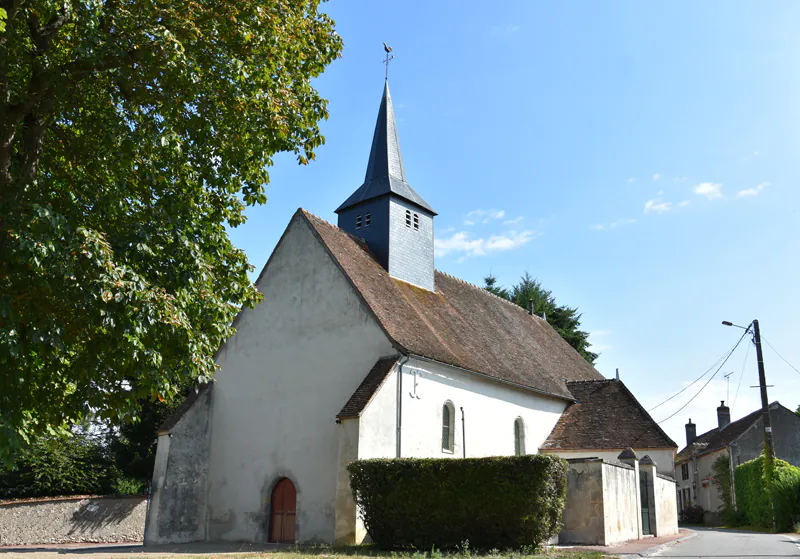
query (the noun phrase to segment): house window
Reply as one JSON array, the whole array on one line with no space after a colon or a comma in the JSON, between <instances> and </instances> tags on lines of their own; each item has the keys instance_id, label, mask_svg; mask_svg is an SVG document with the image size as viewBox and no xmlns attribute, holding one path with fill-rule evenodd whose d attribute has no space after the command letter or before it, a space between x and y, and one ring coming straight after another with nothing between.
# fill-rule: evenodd
<instances>
[{"instance_id":1,"label":"house window","mask_svg":"<svg viewBox=\"0 0 800 559\"><path fill-rule=\"evenodd\" d=\"M524 424L522 418L517 418L514 423L514 433L515 455L520 456L525 454L525 445Z\"/></svg>"},{"instance_id":2,"label":"house window","mask_svg":"<svg viewBox=\"0 0 800 559\"><path fill-rule=\"evenodd\" d=\"M370 214L369 212L365 214L364 219L364 227L369 227L371 224L371 212Z\"/></svg>"},{"instance_id":3,"label":"house window","mask_svg":"<svg viewBox=\"0 0 800 559\"><path fill-rule=\"evenodd\" d=\"M406 226L410 228L412 223L412 219L411 212L410 210L406 210Z\"/></svg>"},{"instance_id":4,"label":"house window","mask_svg":"<svg viewBox=\"0 0 800 559\"><path fill-rule=\"evenodd\" d=\"M363 216L359 215L357 216L356 217L356 229L360 229L362 226L362 217Z\"/></svg>"},{"instance_id":5,"label":"house window","mask_svg":"<svg viewBox=\"0 0 800 559\"><path fill-rule=\"evenodd\" d=\"M443 406L442 411L442 451L450 453L454 452L454 421L455 411L452 402L447 401Z\"/></svg>"},{"instance_id":6,"label":"house window","mask_svg":"<svg viewBox=\"0 0 800 559\"><path fill-rule=\"evenodd\" d=\"M414 213L413 216L414 229L417 230L419 230L419 215L416 213Z\"/></svg>"},{"instance_id":7,"label":"house window","mask_svg":"<svg viewBox=\"0 0 800 559\"><path fill-rule=\"evenodd\" d=\"M689 478L689 467L688 463L681 464L681 468L682 480L688 480Z\"/></svg>"}]
</instances>

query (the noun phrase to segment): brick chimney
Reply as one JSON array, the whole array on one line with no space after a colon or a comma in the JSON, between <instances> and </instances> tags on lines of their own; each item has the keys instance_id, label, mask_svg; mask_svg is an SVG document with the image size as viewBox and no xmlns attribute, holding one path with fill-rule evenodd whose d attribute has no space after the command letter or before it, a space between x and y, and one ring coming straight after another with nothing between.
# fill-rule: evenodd
<instances>
[{"instance_id":1,"label":"brick chimney","mask_svg":"<svg viewBox=\"0 0 800 559\"><path fill-rule=\"evenodd\" d=\"M685 426L687 446L691 445L697 437L696 430L696 425L692 423L690 418L688 422Z\"/></svg>"},{"instance_id":2,"label":"brick chimney","mask_svg":"<svg viewBox=\"0 0 800 559\"><path fill-rule=\"evenodd\" d=\"M726 406L724 401L721 401L721 405L717 409L718 425L719 429L723 429L725 427L730 423L731 419L730 412L730 408Z\"/></svg>"}]
</instances>

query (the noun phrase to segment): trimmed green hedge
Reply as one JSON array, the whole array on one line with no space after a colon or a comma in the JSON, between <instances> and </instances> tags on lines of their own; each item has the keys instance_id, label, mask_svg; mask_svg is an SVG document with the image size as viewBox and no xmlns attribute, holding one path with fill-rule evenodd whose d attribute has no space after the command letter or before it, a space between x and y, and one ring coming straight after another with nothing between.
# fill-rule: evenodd
<instances>
[{"instance_id":1,"label":"trimmed green hedge","mask_svg":"<svg viewBox=\"0 0 800 559\"><path fill-rule=\"evenodd\" d=\"M736 497L737 506L745 518L746 523L768 528L774 528L779 531L791 530L795 522L800 519L800 469L782 460L774 460L774 473L772 481L768 482L764 474L764 455L737 466L735 473Z\"/></svg>"},{"instance_id":2,"label":"trimmed green hedge","mask_svg":"<svg viewBox=\"0 0 800 559\"><path fill-rule=\"evenodd\" d=\"M353 492L366 528L375 544L384 548L448 549L468 541L470 546L480 548L516 548L540 545L558 532L565 502L567 462L557 457L545 455L464 459L379 459L356 461L348 466Z\"/></svg>"}]
</instances>

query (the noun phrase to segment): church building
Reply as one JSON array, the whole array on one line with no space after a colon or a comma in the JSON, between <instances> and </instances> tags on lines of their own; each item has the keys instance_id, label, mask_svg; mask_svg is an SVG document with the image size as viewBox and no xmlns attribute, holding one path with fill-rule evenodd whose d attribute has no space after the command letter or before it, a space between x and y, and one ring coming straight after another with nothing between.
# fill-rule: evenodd
<instances>
[{"instance_id":1,"label":"church building","mask_svg":"<svg viewBox=\"0 0 800 559\"><path fill-rule=\"evenodd\" d=\"M571 458L617 456L628 446L653 458L671 476L676 447L619 380L607 380L540 317L434 267L434 210L410 184L404 168L388 84L384 88L364 181L336 210L337 226L301 209L297 210L255 283L264 298L254 309L243 309L235 321L236 333L218 350L216 379L188 398L160 431L145 538L146 544L210 541L360 543L365 534L350 489L346 465L355 459L406 457L464 458L546 452Z\"/></svg>"}]
</instances>

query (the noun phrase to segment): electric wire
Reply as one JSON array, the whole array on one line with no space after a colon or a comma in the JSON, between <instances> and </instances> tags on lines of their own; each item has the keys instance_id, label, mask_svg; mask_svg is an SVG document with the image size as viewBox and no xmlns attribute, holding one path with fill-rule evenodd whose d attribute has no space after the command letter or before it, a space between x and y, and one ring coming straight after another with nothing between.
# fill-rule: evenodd
<instances>
[{"instance_id":1,"label":"electric wire","mask_svg":"<svg viewBox=\"0 0 800 559\"><path fill-rule=\"evenodd\" d=\"M678 396L685 391L698 382L704 377L724 358L732 353L735 349L739 342L721 356L701 375L691 383L685 387L675 394L671 396L657 405L647 410L649 413Z\"/></svg>"},{"instance_id":2,"label":"electric wire","mask_svg":"<svg viewBox=\"0 0 800 559\"><path fill-rule=\"evenodd\" d=\"M733 348L726 356L724 360L713 374L693 397L674 413L666 418L658 422L660 424L667 421L679 413L685 408L703 391L719 372L744 338L749 332L749 327L748 327L737 342Z\"/></svg>"},{"instance_id":3,"label":"electric wire","mask_svg":"<svg viewBox=\"0 0 800 559\"><path fill-rule=\"evenodd\" d=\"M733 403L731 407L731 411L732 413L738 399L738 394L742 383L743 375L746 365L750 350L751 346L752 345L748 344L740 376L740 378Z\"/></svg>"},{"instance_id":4,"label":"electric wire","mask_svg":"<svg viewBox=\"0 0 800 559\"><path fill-rule=\"evenodd\" d=\"M781 355L769 342L762 334L761 338L782 360L799 374L800 374L800 370L799 370Z\"/></svg>"}]
</instances>

